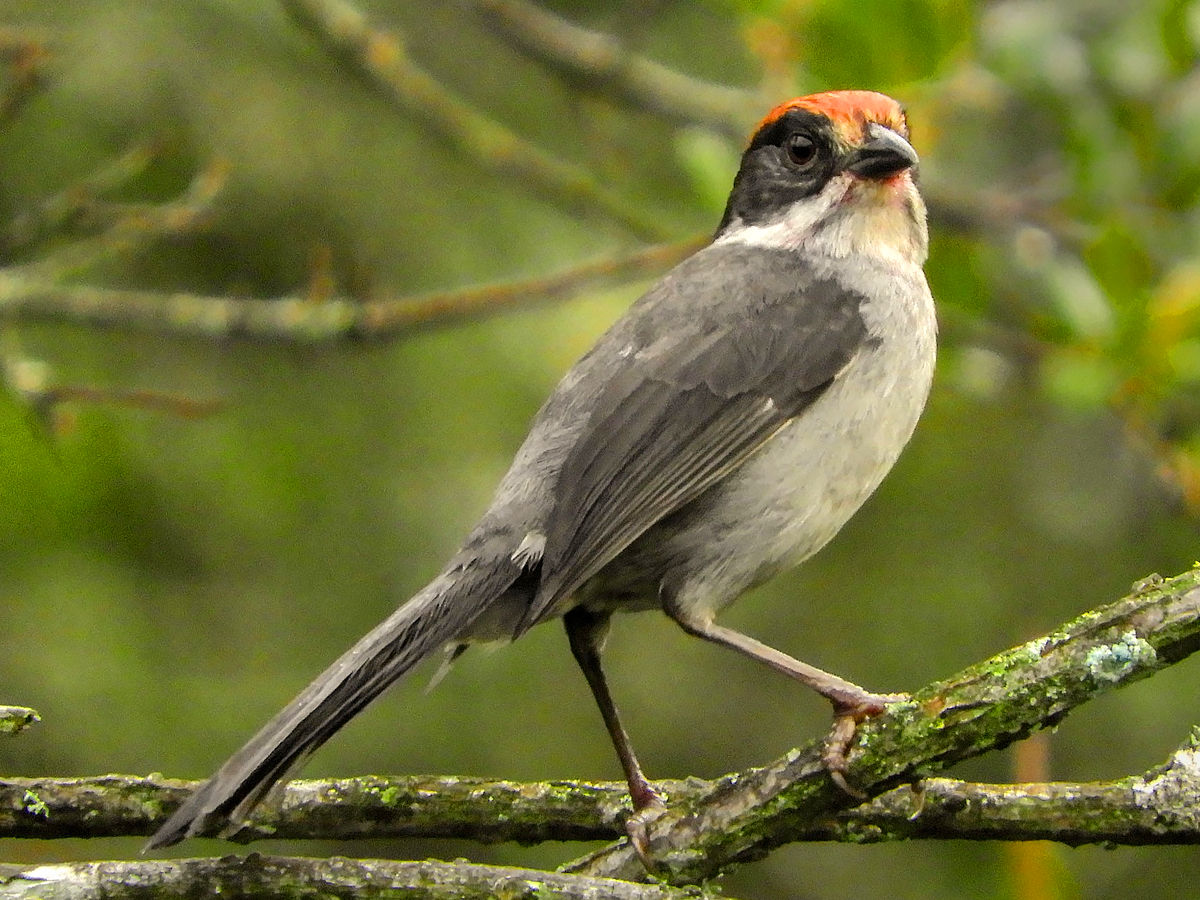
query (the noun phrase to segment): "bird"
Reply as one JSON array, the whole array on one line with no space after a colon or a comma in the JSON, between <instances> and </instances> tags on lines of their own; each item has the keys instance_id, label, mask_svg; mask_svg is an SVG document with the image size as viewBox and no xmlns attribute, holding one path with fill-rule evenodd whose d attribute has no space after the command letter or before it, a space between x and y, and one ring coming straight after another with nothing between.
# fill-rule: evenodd
<instances>
[{"instance_id":1,"label":"bird","mask_svg":"<svg viewBox=\"0 0 1200 900\"><path fill-rule=\"evenodd\" d=\"M234 832L271 789L381 693L425 659L444 649L452 660L477 641L515 640L540 623L561 618L571 650L599 709L628 783L632 810L625 827L638 854L651 866L647 828L666 806L641 767L607 685L600 658L613 613L660 609L686 633L739 652L811 687L833 705L833 719L823 756L831 777L846 789L847 751L860 721L880 714L902 695L873 693L715 621L718 613L750 588L805 560L828 543L878 486L912 436L931 389L936 355L936 313L923 269L928 251L927 220L904 108L886 94L843 89L798 97L776 105L758 124L745 148L713 240L679 263L640 297L565 375L538 412L486 511L439 575L335 661L185 800L149 839L147 851L201 834Z\"/></svg>"}]
</instances>

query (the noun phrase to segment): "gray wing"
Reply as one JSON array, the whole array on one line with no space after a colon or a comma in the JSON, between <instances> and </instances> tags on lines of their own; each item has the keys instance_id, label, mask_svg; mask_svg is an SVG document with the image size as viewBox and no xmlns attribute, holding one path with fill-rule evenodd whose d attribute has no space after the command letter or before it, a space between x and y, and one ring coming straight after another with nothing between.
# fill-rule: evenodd
<instances>
[{"instance_id":1,"label":"gray wing","mask_svg":"<svg viewBox=\"0 0 1200 900\"><path fill-rule=\"evenodd\" d=\"M582 436L568 454L559 475L556 502L548 523L539 589L517 634L551 614L559 600L571 594L655 523L686 505L733 470L785 424L814 402L843 370L868 336L859 308L864 299L829 281L811 280L752 303L737 303L735 319L689 323L626 359L627 368L609 380L592 411Z\"/></svg>"}]
</instances>

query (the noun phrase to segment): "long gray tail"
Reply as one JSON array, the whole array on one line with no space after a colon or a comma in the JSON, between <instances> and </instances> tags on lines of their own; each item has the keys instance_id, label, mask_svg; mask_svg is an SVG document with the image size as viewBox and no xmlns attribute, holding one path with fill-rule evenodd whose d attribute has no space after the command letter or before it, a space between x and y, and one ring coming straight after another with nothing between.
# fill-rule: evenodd
<instances>
[{"instance_id":1,"label":"long gray tail","mask_svg":"<svg viewBox=\"0 0 1200 900\"><path fill-rule=\"evenodd\" d=\"M519 574L517 566L480 566L473 561L464 568L447 571L360 640L288 704L177 809L149 840L144 850L168 846L223 821L234 823L242 821L274 784L308 756L381 693L438 648L456 639L487 606L510 586Z\"/></svg>"}]
</instances>

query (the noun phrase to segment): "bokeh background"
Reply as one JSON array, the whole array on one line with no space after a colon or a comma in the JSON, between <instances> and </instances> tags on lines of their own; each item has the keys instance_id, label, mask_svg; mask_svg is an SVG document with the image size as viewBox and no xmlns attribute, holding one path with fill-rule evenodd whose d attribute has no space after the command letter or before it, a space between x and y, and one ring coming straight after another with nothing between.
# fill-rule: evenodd
<instances>
[{"instance_id":1,"label":"bokeh background","mask_svg":"<svg viewBox=\"0 0 1200 900\"><path fill-rule=\"evenodd\" d=\"M747 98L722 125L704 124L684 104L663 115L616 96L612 83L565 77L525 54L471 3L361 1L373 24L401 37L413 63L470 109L584 171L652 227L650 236L585 203L569 206L462 149L327 50L274 0L0 1L9 94L0 124L0 265L64 286L99 285L213 296L381 299L541 276L639 248L646 237L682 242L714 228L740 151L738 139L773 102L814 89L869 86L907 104L933 216L929 275L942 316L943 346L933 397L913 443L875 498L819 558L745 597L726 621L878 691L914 688L1124 593L1138 577L1185 570L1200 553L1196 529L1200 498L1200 216L1200 2L1104 0L812 0L588 3L547 0L542 8L620 40L629 51ZM0 750L9 774L161 773L201 778L336 655L435 572L486 503L535 409L564 370L649 282L650 274L568 298L429 326L395 338L317 343L189 338L22 316L0 304L6 382L0 405L0 701L37 707L43 724ZM305 774L445 772L517 778L619 778L619 768L559 628L549 625L510 648L468 653L436 691L424 693L428 667L360 716L312 760ZM651 776L715 775L768 760L826 728L827 705L765 669L688 638L657 614L618 620L606 655L614 691ZM1200 856L1194 849L1042 848L1031 880L1026 849L959 842L874 846L793 845L723 880L730 895L759 898L1195 896ZM1119 778L1162 762L1196 720L1200 669L1190 662L1076 712L1047 740L1047 778ZM257 845L269 851L455 858L552 866L584 848L369 841L352 845ZM0 859L19 861L131 856L135 841L0 842ZM196 222L139 226L137 215L186 195L197 175L219 185ZM1013 750L958 767L962 778L1010 780ZM80 400L31 404L47 386ZM178 398L174 408L147 408L146 396ZM229 852L221 843L196 842L188 852Z\"/></svg>"}]
</instances>

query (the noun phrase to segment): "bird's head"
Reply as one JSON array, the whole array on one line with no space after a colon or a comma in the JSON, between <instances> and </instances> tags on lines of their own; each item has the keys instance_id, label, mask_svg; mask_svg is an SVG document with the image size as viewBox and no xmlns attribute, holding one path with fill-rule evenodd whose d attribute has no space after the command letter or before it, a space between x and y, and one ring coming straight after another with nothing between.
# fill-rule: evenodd
<instances>
[{"instance_id":1,"label":"bird's head","mask_svg":"<svg viewBox=\"0 0 1200 900\"><path fill-rule=\"evenodd\" d=\"M886 95L868 91L832 91L797 98L778 105L759 124L744 153L716 239L779 248L791 248L840 257L861 254L896 257L917 265L924 263L928 244L925 208L912 178L919 159L909 142L904 109Z\"/></svg>"}]
</instances>

